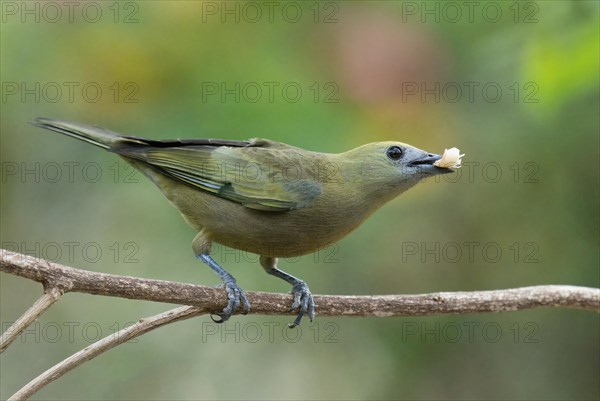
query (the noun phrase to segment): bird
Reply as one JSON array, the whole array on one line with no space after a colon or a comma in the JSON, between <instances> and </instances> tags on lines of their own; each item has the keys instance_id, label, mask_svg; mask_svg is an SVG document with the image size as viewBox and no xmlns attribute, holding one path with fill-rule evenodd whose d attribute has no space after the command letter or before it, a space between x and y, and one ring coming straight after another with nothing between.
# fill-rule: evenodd
<instances>
[{"instance_id":1,"label":"bird","mask_svg":"<svg viewBox=\"0 0 600 401\"><path fill-rule=\"evenodd\" d=\"M434 166L443 156L425 151L404 143L392 141L369 143L341 153L326 153L311 151L267 139L234 140L220 139L183 139L157 140L120 134L101 127L42 117L32 120L33 125L79 139L118 155L150 179L197 233L191 242L194 255L218 275L227 293L228 305L212 319L219 323L226 322L239 308L244 315L251 309L248 298L233 276L211 257L211 245L215 243L259 255L259 263L267 273L292 285L293 302L289 312L297 311L296 319L287 326L297 327L305 314L313 322L315 307L313 296L306 282L279 269L278 259L313 253L338 241L355 229L375 211L425 178L454 172L453 168Z\"/></svg>"}]
</instances>

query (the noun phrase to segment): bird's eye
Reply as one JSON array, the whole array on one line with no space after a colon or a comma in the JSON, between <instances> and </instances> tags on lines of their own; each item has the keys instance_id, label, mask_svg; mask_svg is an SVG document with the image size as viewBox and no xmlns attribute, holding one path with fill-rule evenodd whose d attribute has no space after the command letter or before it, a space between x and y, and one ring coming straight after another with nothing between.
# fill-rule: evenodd
<instances>
[{"instance_id":1,"label":"bird's eye","mask_svg":"<svg viewBox=\"0 0 600 401\"><path fill-rule=\"evenodd\" d=\"M395 160L397 160L401 158L403 154L403 150L400 147L396 146L391 146L391 147L387 149L387 155L390 159Z\"/></svg>"}]
</instances>

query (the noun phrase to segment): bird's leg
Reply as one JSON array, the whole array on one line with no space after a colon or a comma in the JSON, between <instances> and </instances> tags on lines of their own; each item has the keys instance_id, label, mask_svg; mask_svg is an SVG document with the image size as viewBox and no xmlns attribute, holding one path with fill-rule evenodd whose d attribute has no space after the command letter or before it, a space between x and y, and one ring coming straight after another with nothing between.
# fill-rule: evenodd
<instances>
[{"instance_id":1,"label":"bird's leg","mask_svg":"<svg viewBox=\"0 0 600 401\"><path fill-rule=\"evenodd\" d=\"M277 258L261 256L260 261L261 265L267 273L284 280L293 285L292 292L294 296L294 301L290 311L300 308L300 310L294 322L287 324L291 329L299 325L304 314L308 312L308 315L311 322L313 321L315 315L313 298L308 286L305 282L277 268Z\"/></svg>"},{"instance_id":2,"label":"bird's leg","mask_svg":"<svg viewBox=\"0 0 600 401\"><path fill-rule=\"evenodd\" d=\"M219 315L220 320L216 320L210 316L217 323L222 323L228 320L238 307L243 303L243 313L246 314L249 312L250 306L249 302L243 290L237 285L234 277L220 266L209 254L211 244L201 231L194 239L193 244L193 248L197 258L207 265L220 277L227 292L228 298L228 304Z\"/></svg>"}]
</instances>

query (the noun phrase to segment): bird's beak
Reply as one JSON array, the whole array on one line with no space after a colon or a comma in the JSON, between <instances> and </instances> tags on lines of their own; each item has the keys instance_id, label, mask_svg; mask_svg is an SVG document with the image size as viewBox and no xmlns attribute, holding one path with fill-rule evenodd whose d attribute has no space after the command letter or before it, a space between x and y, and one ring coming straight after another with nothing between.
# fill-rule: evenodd
<instances>
[{"instance_id":1,"label":"bird's beak","mask_svg":"<svg viewBox=\"0 0 600 401\"><path fill-rule=\"evenodd\" d=\"M443 168L434 166L433 163L442 158L442 155L432 154L426 154L425 156L414 160L407 164L412 167L417 167L422 173L432 175L452 173L455 171L449 168Z\"/></svg>"}]
</instances>

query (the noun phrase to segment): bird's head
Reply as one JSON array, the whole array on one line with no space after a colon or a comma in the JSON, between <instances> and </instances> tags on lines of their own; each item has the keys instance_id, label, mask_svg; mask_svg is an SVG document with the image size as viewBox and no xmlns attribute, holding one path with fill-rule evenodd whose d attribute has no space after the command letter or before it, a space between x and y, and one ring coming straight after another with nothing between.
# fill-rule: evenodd
<instances>
[{"instance_id":1,"label":"bird's head","mask_svg":"<svg viewBox=\"0 0 600 401\"><path fill-rule=\"evenodd\" d=\"M441 155L430 153L407 144L399 142L378 142L364 145L339 155L345 167L341 170L346 173L346 179L356 184L358 189L367 196L381 198L386 201L400 194L413 186L423 179L435 175L451 173L455 171L449 168L435 167L434 163L442 158Z\"/></svg>"}]
</instances>

